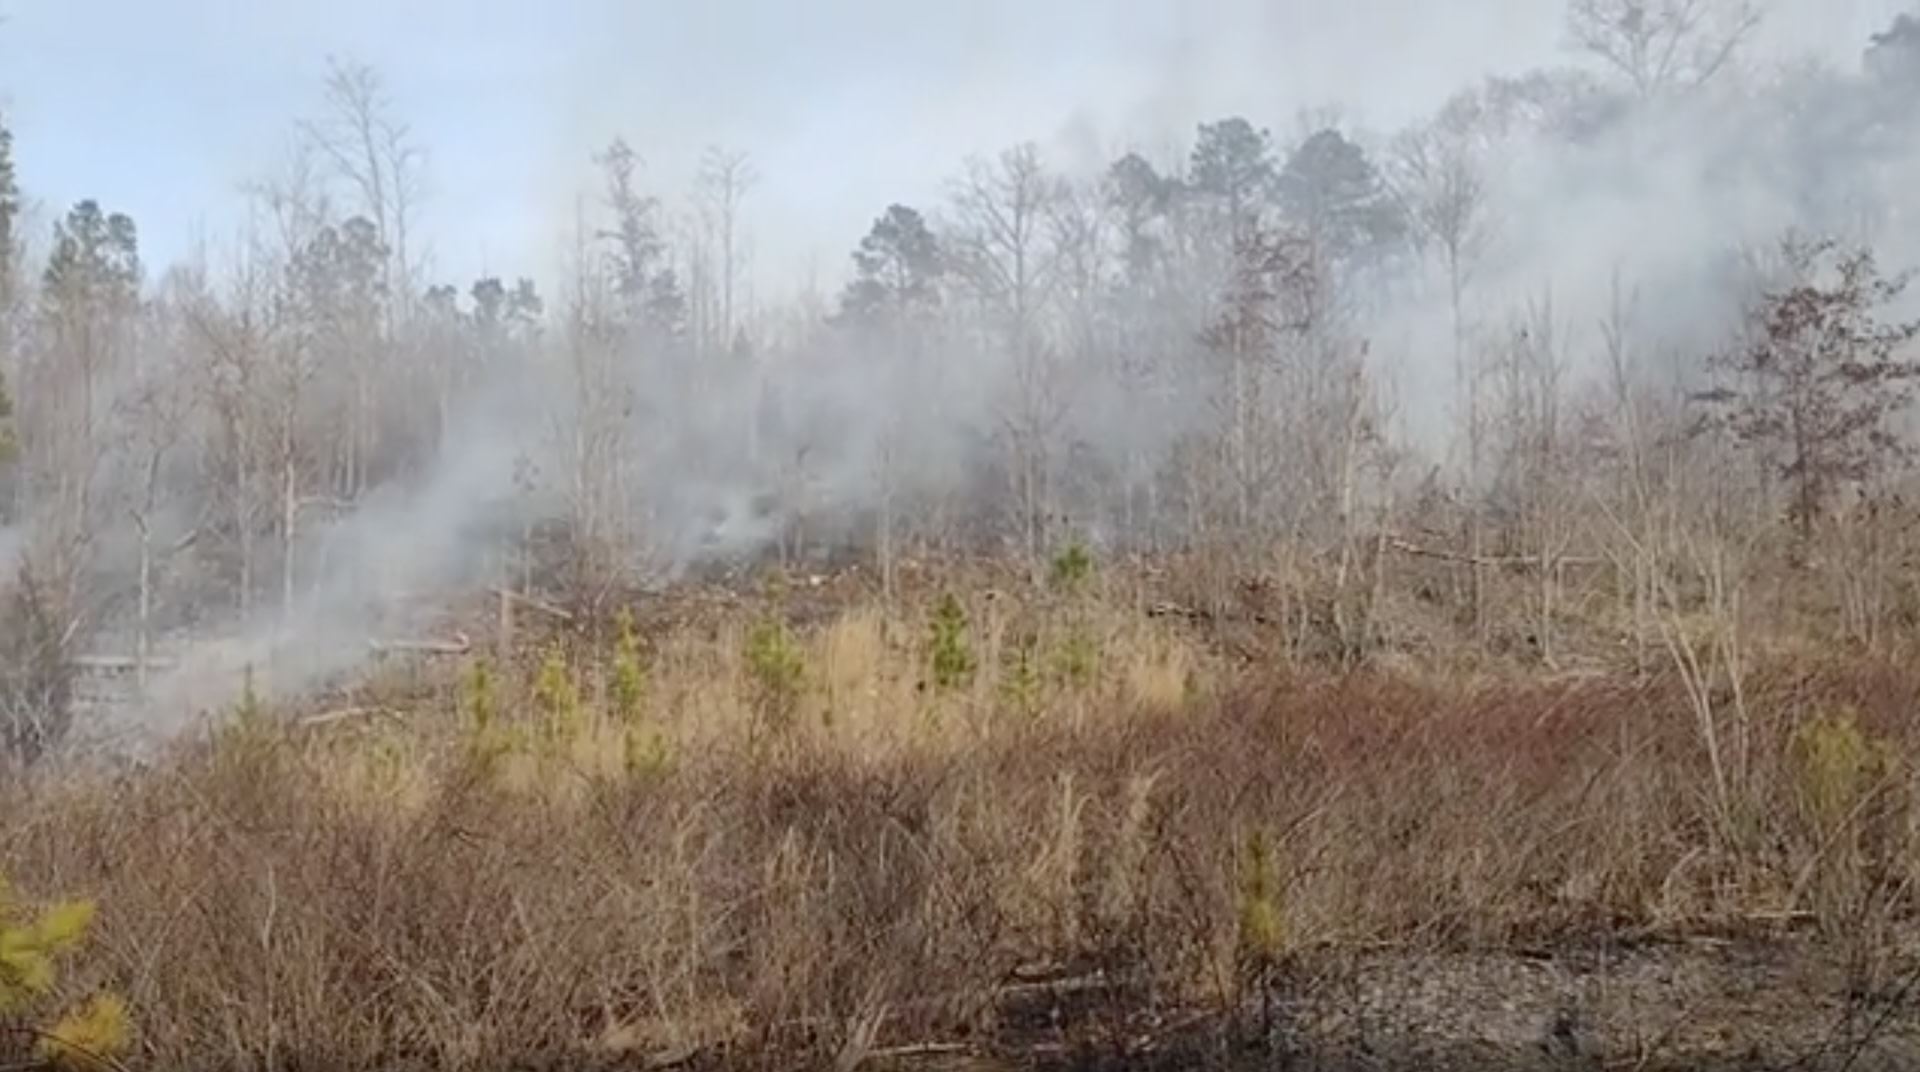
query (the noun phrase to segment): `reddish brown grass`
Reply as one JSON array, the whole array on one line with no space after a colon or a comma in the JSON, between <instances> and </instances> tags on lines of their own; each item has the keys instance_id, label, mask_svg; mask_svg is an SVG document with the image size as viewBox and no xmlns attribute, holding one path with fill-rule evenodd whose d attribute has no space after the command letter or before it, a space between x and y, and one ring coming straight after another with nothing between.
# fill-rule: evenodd
<instances>
[{"instance_id":1,"label":"reddish brown grass","mask_svg":"<svg viewBox=\"0 0 1920 1072\"><path fill-rule=\"evenodd\" d=\"M843 1050L848 1047L992 1032L998 991L1034 965L1099 964L1133 970L1156 1002L1230 1001L1247 964L1237 936L1246 840L1257 830L1275 850L1284 946L1294 953L1383 942L1440 948L1545 943L1633 928L1684 929L1808 913L1903 910L1915 848L1905 775L1873 788L1874 836L1843 830L1860 882L1807 883L1836 849L1810 812L1796 731L1813 713L1853 712L1865 733L1903 760L1920 755L1913 723L1920 670L1878 662L1767 668L1744 683L1753 757L1736 788L1749 824L1736 839L1717 820L1696 720L1678 680L1617 674L1450 683L1392 674L1242 669L1178 706L1130 690L1128 662L1180 642L1107 617L1107 682L1055 687L1040 717L1006 711L990 680L952 698L929 698L923 684L870 623L822 627L814 653L870 672L875 696L823 703L770 743L714 674L739 651L723 627L698 650L655 647L655 718L675 746L670 764L634 770L580 768L611 747L595 711L560 766L515 782L463 762L451 691L398 731L237 734L175 750L150 771L15 789L0 813L0 854L29 891L86 893L102 906L97 937L67 986L113 985L131 1001L147 1056L159 1066L310 1059L465 1066L504 1053L665 1055L694 1048Z\"/></svg>"}]
</instances>

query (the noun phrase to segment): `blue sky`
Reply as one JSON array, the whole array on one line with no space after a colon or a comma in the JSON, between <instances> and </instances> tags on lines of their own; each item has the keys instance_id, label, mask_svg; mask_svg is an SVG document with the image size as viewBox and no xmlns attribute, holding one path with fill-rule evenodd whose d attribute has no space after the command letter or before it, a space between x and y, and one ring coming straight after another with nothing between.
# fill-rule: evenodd
<instances>
[{"instance_id":1,"label":"blue sky","mask_svg":"<svg viewBox=\"0 0 1920 1072\"><path fill-rule=\"evenodd\" d=\"M548 273L591 151L619 132L647 161L647 185L670 201L687 190L699 151L712 142L749 151L763 177L748 210L761 277L789 279L816 253L825 285L837 283L849 248L890 199L931 203L965 156L1032 138L1093 159L1125 144L1169 145L1201 118L1241 111L1282 131L1299 109L1343 101L1349 115L1381 127L1428 109L1441 94L1480 74L1554 61L1560 22L1557 0L1186 0L812 0L572 0L548 6L517 0L162 0L0 0L0 81L25 186L53 212L86 195L137 217L154 263L183 251L198 225L219 236L235 219L238 183L273 166L296 117L315 111L329 53L373 63L429 152L430 199L420 220L443 278L465 283L481 271ZM1902 5L1894 0L1799 0L1779 6L1773 37L1853 52Z\"/></svg>"}]
</instances>

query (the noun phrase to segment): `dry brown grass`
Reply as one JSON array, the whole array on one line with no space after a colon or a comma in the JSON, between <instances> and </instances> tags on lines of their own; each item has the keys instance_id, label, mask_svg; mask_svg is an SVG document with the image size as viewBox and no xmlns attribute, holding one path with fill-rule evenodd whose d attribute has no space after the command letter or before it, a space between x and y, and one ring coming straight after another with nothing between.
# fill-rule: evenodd
<instances>
[{"instance_id":1,"label":"dry brown grass","mask_svg":"<svg viewBox=\"0 0 1920 1072\"><path fill-rule=\"evenodd\" d=\"M888 605L848 598L794 629L798 688L776 696L766 686L765 605L715 606L650 633L642 710L623 715L609 699L610 648L579 641L561 650L577 702L540 696L538 658L496 674L487 729L477 727L471 665L433 685L397 718L346 720L318 729L232 726L137 773L36 782L0 801L0 860L28 891L87 893L101 904L97 937L67 986L112 985L128 998L154 1067L326 1060L467 1068L504 1054L654 1055L798 1048L822 1055L1010 1030L1006 986L1043 966L1132 972L1131 1002L1204 1007L1238 999L1252 962L1362 944L1514 946L1637 929L1735 927L1807 914L1836 928L1904 913L1920 851L1912 777L1920 668L1852 660L1759 664L1742 682L1738 782L1716 792L1693 699L1673 673L1448 676L1234 661L1192 621L1139 614L1139 593L1117 585L1079 598L966 588L973 677L945 690L928 673L928 590ZM1272 892L1248 893L1248 846L1258 841L1275 861ZM1279 927L1252 950L1243 931L1251 907L1271 908Z\"/></svg>"}]
</instances>

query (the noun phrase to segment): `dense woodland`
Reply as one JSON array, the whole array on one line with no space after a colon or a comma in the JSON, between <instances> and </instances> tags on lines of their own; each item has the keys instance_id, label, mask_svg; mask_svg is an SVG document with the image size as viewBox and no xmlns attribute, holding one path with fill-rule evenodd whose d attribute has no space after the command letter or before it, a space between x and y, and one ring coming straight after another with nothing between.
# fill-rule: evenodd
<instances>
[{"instance_id":1,"label":"dense woodland","mask_svg":"<svg viewBox=\"0 0 1920 1072\"><path fill-rule=\"evenodd\" d=\"M355 649L384 602L495 582L588 590L661 581L706 563L772 554L792 563L856 550L887 575L897 556L935 549L1007 552L1040 563L1070 541L1110 554L1204 548L1240 565L1284 555L1325 565L1330 600L1357 650L1390 540L1472 557L1611 562L1639 600L1658 601L1674 561L1737 536L1798 569L1833 568L1850 580L1848 627L1869 643L1898 618L1899 525L1855 538L1855 508L1896 511L1914 366L1898 258L1920 253L1911 213L1920 24L1904 15L1851 66L1764 60L1745 53L1757 12L1707 0L1574 0L1572 63L1466 86L1415 127L1381 136L1334 123L1228 116L1197 123L1185 160L1125 153L1096 175L1057 169L1036 142L961 164L942 203L881 205L851 254L845 288L778 309L748 303L746 237L755 173L748 153L714 150L686 204L652 189L642 145L614 139L598 157L597 216L580 224L569 274L548 292L512 275L461 282L422 278L422 146L373 69L336 63L284 169L250 186L254 225L242 240L177 265L144 261L138 220L86 200L29 234L9 137L0 136L0 364L6 387L5 531L10 736L58 734L67 658L84 650L155 651L186 631L267 632L307 648L322 634ZM1535 613L1551 627L1553 587L1543 580ZM1698 193L1665 197L1677 170ZM1636 243L1653 252L1622 274Z\"/></svg>"}]
</instances>

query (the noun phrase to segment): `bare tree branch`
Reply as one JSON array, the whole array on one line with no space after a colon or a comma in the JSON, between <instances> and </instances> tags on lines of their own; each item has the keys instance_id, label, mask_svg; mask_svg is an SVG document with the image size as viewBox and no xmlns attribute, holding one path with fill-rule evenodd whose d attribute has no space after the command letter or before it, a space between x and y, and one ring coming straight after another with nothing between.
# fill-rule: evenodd
<instances>
[{"instance_id":1,"label":"bare tree branch","mask_svg":"<svg viewBox=\"0 0 1920 1072\"><path fill-rule=\"evenodd\" d=\"M1636 93L1644 97L1697 88L1709 82L1725 68L1762 23L1765 12L1757 0L1570 0L1566 15L1567 44L1594 57L1626 79Z\"/></svg>"}]
</instances>

